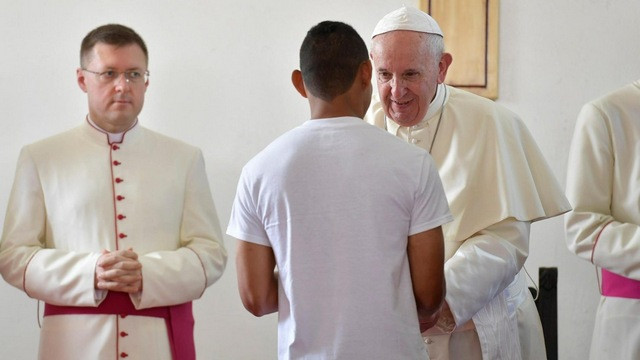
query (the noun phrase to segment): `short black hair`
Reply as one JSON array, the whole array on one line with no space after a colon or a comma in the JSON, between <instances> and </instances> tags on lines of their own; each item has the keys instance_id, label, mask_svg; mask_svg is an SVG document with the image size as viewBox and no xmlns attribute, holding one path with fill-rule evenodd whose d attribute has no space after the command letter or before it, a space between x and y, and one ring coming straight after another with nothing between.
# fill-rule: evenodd
<instances>
[{"instance_id":1,"label":"short black hair","mask_svg":"<svg viewBox=\"0 0 640 360\"><path fill-rule=\"evenodd\" d=\"M85 62L89 53L97 43L105 43L109 45L122 46L133 44L137 44L142 50L145 56L145 59L148 65L148 53L146 45L142 38L132 29L123 25L117 24L107 24L98 27L89 32L82 40L80 54L80 63L82 67L86 65Z\"/></svg>"},{"instance_id":2,"label":"short black hair","mask_svg":"<svg viewBox=\"0 0 640 360\"><path fill-rule=\"evenodd\" d=\"M300 49L300 68L305 85L313 95L327 101L331 101L337 96L346 92L354 82L357 72L361 64L368 60L368 52L364 41L350 25L341 22L329 21L323 21L313 27L308 31Z\"/></svg>"}]
</instances>

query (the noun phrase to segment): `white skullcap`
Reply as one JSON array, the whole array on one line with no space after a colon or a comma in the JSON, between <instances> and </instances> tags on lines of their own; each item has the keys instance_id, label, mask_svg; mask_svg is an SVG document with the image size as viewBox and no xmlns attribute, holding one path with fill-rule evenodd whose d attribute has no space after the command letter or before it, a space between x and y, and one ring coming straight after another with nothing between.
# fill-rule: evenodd
<instances>
[{"instance_id":1,"label":"white skullcap","mask_svg":"<svg viewBox=\"0 0 640 360\"><path fill-rule=\"evenodd\" d=\"M392 31L399 30L406 30L434 34L444 36L437 22L430 16L424 12L413 7L407 7L403 5L402 7L384 16L377 24L372 34L372 38L378 35Z\"/></svg>"}]
</instances>

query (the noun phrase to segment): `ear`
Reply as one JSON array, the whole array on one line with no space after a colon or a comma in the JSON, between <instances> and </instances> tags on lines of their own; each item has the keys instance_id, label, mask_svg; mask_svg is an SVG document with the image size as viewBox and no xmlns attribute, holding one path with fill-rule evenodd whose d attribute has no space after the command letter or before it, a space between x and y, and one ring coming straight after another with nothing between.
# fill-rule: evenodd
<instances>
[{"instance_id":1,"label":"ear","mask_svg":"<svg viewBox=\"0 0 640 360\"><path fill-rule=\"evenodd\" d=\"M296 89L303 97L307 98L307 96L301 71L296 69L292 72L291 79L293 84Z\"/></svg>"},{"instance_id":2,"label":"ear","mask_svg":"<svg viewBox=\"0 0 640 360\"><path fill-rule=\"evenodd\" d=\"M360 67L361 80L364 87L369 86L371 83L372 75L373 67L372 69L372 64L370 60L366 60L368 61L363 62Z\"/></svg>"},{"instance_id":3,"label":"ear","mask_svg":"<svg viewBox=\"0 0 640 360\"><path fill-rule=\"evenodd\" d=\"M452 55L449 53L443 53L443 54L438 65L439 67L438 79L438 83L443 83L445 80L448 69L452 62Z\"/></svg>"},{"instance_id":4,"label":"ear","mask_svg":"<svg viewBox=\"0 0 640 360\"><path fill-rule=\"evenodd\" d=\"M77 82L82 91L86 93L87 91L85 80L86 80L85 76L85 72L81 69L83 68L79 68L76 70Z\"/></svg>"}]
</instances>

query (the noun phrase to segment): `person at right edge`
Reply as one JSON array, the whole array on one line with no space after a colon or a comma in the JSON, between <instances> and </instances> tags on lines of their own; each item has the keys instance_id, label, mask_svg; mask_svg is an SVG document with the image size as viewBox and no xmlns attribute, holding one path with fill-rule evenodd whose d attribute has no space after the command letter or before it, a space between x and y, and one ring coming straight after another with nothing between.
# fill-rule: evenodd
<instances>
[{"instance_id":1,"label":"person at right edge","mask_svg":"<svg viewBox=\"0 0 640 360\"><path fill-rule=\"evenodd\" d=\"M454 220L444 225L446 297L444 306L437 325L422 333L431 359L547 359L539 315L527 286L523 266L528 255L530 227L533 222L562 214L570 210L568 201L531 135L517 115L492 101L444 84L447 69L452 62L452 55L444 52L443 33L435 20L420 10L404 6L382 18L374 29L371 52L379 96L375 96L365 120L370 123L385 129L392 134L429 151L438 168Z\"/></svg>"},{"instance_id":2,"label":"person at right edge","mask_svg":"<svg viewBox=\"0 0 640 360\"><path fill-rule=\"evenodd\" d=\"M585 105L578 115L569 155L566 192L574 210L565 216L566 239L569 250L581 258L591 262L601 270L601 296L596 316L590 351L590 359L640 359L640 156L640 79Z\"/></svg>"}]
</instances>

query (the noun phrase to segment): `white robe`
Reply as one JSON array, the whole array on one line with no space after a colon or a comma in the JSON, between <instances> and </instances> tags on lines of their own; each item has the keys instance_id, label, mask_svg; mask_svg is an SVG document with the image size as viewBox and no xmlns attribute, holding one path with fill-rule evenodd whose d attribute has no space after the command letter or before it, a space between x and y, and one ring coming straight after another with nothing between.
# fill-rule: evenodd
<instances>
[{"instance_id":1,"label":"white robe","mask_svg":"<svg viewBox=\"0 0 640 360\"><path fill-rule=\"evenodd\" d=\"M137 125L125 133L122 143L108 144L107 135L86 122L77 128L24 147L18 161L15 180L9 201L0 248L0 272L5 280L31 297L55 305L97 307L104 298L106 292L94 290L94 275L96 263L101 251L131 248L138 253L142 265L143 291L130 297L137 309L179 304L199 298L206 288L220 277L225 267L227 256L206 176L201 152L196 148L156 133ZM57 359L113 359L123 353L133 359L167 359L171 357L164 319L138 316L121 317L114 315L57 315L44 317L40 340L40 358Z\"/></svg>"},{"instance_id":2,"label":"white robe","mask_svg":"<svg viewBox=\"0 0 640 360\"><path fill-rule=\"evenodd\" d=\"M540 323L521 269L528 255L529 223L564 213L570 209L566 198L532 137L517 115L487 99L441 84L437 95L424 120L412 128L402 127L386 117L376 94L365 120L429 151L437 129L431 154L438 166L454 221L443 226L445 238L445 277L447 281L447 302L450 306L457 325L461 326L472 318L475 325L483 359L533 359L546 358ZM465 354L466 359L480 354ZM428 345L434 339L426 339Z\"/></svg>"},{"instance_id":3,"label":"white robe","mask_svg":"<svg viewBox=\"0 0 640 360\"><path fill-rule=\"evenodd\" d=\"M572 252L599 267L631 279L640 280L640 80L583 106L578 117L569 155L567 181L567 196L575 209L565 217L567 245ZM640 359L640 300L602 296L597 313L590 354L591 359Z\"/></svg>"}]
</instances>

